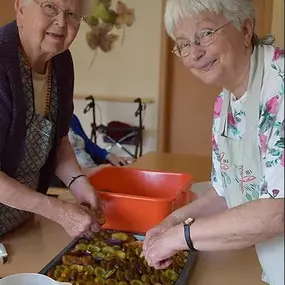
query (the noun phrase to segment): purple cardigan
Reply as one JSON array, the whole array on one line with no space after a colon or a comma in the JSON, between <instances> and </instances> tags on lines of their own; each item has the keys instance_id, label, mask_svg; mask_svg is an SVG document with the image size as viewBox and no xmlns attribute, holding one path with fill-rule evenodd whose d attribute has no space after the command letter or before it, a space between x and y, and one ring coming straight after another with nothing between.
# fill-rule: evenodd
<instances>
[{"instance_id":1,"label":"purple cardigan","mask_svg":"<svg viewBox=\"0 0 285 285\"><path fill-rule=\"evenodd\" d=\"M18 29L15 21L0 28L0 169L10 177L14 177L24 150L26 129L25 120L26 116L22 82L21 77L20 63L18 55L18 48L19 40ZM59 146L60 138L68 134L69 127L73 112L73 100L74 74L73 63L70 51L68 50L53 58L53 64L55 71L57 83L58 97L58 110L55 141L53 147L47 160L41 171L38 190L39 192L46 193L50 183L50 177L54 174L56 154Z\"/></svg>"}]
</instances>

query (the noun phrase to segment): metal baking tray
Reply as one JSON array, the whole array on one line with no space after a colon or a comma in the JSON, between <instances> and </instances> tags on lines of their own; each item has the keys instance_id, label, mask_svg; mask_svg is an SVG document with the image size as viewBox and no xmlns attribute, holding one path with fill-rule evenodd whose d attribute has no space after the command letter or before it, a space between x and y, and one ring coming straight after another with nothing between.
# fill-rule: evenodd
<instances>
[{"instance_id":1,"label":"metal baking tray","mask_svg":"<svg viewBox=\"0 0 285 285\"><path fill-rule=\"evenodd\" d=\"M197 259L197 253L195 252L191 252L188 257L184 267L183 268L175 284L176 285L187 285L191 277L193 270L195 264ZM49 270L53 268L57 265L61 264L61 260L63 255L74 248L78 242L79 242L80 238L76 238L71 242L59 253L39 272L40 274L47 275Z\"/></svg>"}]
</instances>

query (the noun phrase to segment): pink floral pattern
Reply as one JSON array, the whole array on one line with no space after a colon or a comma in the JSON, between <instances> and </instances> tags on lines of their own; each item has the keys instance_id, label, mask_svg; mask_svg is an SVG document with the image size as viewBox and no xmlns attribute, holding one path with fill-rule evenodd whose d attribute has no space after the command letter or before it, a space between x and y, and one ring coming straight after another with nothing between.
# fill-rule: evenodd
<instances>
[{"instance_id":1,"label":"pink floral pattern","mask_svg":"<svg viewBox=\"0 0 285 285\"><path fill-rule=\"evenodd\" d=\"M268 100L266 104L267 112L271 114L276 114L279 103L279 96L277 95Z\"/></svg>"},{"instance_id":2,"label":"pink floral pattern","mask_svg":"<svg viewBox=\"0 0 285 285\"><path fill-rule=\"evenodd\" d=\"M212 148L215 152L216 151L218 150L218 146L215 139L214 135L212 135Z\"/></svg>"},{"instance_id":3,"label":"pink floral pattern","mask_svg":"<svg viewBox=\"0 0 285 285\"><path fill-rule=\"evenodd\" d=\"M260 142L261 150L262 154L266 154L267 148L267 141L268 137L266 135L262 134L258 137L260 137Z\"/></svg>"},{"instance_id":4,"label":"pink floral pattern","mask_svg":"<svg viewBox=\"0 0 285 285\"><path fill-rule=\"evenodd\" d=\"M222 96L218 96L215 103L214 108L214 117L215 119L220 117L223 103L223 99Z\"/></svg>"},{"instance_id":5,"label":"pink floral pattern","mask_svg":"<svg viewBox=\"0 0 285 285\"><path fill-rule=\"evenodd\" d=\"M228 124L231 126L236 127L236 123L233 115L231 111L228 115Z\"/></svg>"},{"instance_id":6,"label":"pink floral pattern","mask_svg":"<svg viewBox=\"0 0 285 285\"><path fill-rule=\"evenodd\" d=\"M275 61L283 57L284 57L284 49L280 48L275 48L274 52L273 61Z\"/></svg>"}]
</instances>

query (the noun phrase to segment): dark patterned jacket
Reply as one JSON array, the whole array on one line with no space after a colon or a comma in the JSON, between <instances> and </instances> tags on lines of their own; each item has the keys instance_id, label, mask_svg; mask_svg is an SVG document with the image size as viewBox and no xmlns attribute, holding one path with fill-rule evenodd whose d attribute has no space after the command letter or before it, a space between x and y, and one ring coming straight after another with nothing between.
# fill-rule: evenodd
<instances>
[{"instance_id":1,"label":"dark patterned jacket","mask_svg":"<svg viewBox=\"0 0 285 285\"><path fill-rule=\"evenodd\" d=\"M18 55L19 39L18 28L15 21L0 28L0 170L9 176L13 178L20 162L23 153L25 142L26 127L25 122L26 117L22 82L21 77L20 63ZM41 171L38 190L39 192L46 193L50 183L50 177L54 174L56 157L57 152L61 138L69 133L69 127L73 112L73 102L74 74L73 63L70 51L68 50L53 58L53 66L55 70L57 84L58 98L58 109L56 130L56 134L53 147L47 160Z\"/></svg>"}]
</instances>

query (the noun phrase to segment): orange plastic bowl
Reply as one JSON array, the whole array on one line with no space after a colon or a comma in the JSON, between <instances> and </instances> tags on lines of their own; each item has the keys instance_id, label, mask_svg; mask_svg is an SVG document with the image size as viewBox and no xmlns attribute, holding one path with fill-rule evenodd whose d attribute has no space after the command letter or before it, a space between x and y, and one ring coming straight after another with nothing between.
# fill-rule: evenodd
<instances>
[{"instance_id":1,"label":"orange plastic bowl","mask_svg":"<svg viewBox=\"0 0 285 285\"><path fill-rule=\"evenodd\" d=\"M103 228L107 229L123 231L143 234L160 222L172 212L176 209L181 207L195 199L195 194L189 191L193 181L192 176L188 174L160 172L120 167L106 167L99 172L89 177L92 184L99 193L101 198L105 204L105 210L107 221Z\"/></svg>"}]
</instances>

